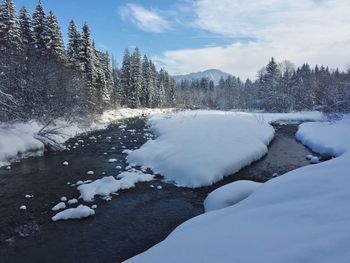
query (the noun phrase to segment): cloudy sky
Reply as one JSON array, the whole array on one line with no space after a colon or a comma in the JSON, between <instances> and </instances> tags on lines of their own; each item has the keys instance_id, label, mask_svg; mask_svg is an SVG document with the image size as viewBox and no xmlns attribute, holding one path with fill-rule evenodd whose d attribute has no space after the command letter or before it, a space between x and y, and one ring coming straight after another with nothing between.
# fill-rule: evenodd
<instances>
[{"instance_id":1,"label":"cloudy sky","mask_svg":"<svg viewBox=\"0 0 350 263\"><path fill-rule=\"evenodd\" d=\"M244 78L255 78L257 72L273 55L278 61L289 60L298 65L308 61L311 65L322 64L343 69L350 67L350 0L295 0L291 1L281 0L175 0L171 1L159 0L102 0L42 0L46 10L52 9L59 19L65 34L69 20L74 18L80 26L85 21L90 25L97 47L111 51L120 62L124 48L139 46L143 53L147 53L160 66L164 66L171 74L181 74L215 68L225 71ZM18 8L24 4L32 11L37 1L31 0L14 0Z\"/></svg>"}]
</instances>

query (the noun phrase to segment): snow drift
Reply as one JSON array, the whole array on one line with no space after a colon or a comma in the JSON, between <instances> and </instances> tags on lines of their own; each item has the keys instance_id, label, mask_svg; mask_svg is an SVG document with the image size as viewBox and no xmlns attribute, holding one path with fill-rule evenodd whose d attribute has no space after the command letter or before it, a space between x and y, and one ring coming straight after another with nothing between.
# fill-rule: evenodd
<instances>
[{"instance_id":1,"label":"snow drift","mask_svg":"<svg viewBox=\"0 0 350 263\"><path fill-rule=\"evenodd\" d=\"M204 202L205 212L211 211L228 207L233 205L243 200L249 196L260 187L263 183L254 182L252 181L242 180L231 183L227 184L215 190L208 195Z\"/></svg>"},{"instance_id":2,"label":"snow drift","mask_svg":"<svg viewBox=\"0 0 350 263\"><path fill-rule=\"evenodd\" d=\"M30 121L25 123L21 122L13 123L0 123L0 167L8 165L15 159L31 156L39 156L44 154L44 144L36 138L36 134L42 129L43 125L35 121ZM67 140L80 134L92 131L106 128L109 123L124 119L146 115L169 112L173 109L137 109L121 108L121 109L106 111L93 122L86 120L71 123L61 119L57 119L48 129L58 129L60 134L49 136L59 143L63 143Z\"/></svg>"},{"instance_id":3,"label":"snow drift","mask_svg":"<svg viewBox=\"0 0 350 263\"><path fill-rule=\"evenodd\" d=\"M326 263L330 262L345 263L350 262L350 252L349 248L350 238L350 211L349 207L350 193L350 179L349 175L350 151L349 135L350 131L350 121L346 119L335 124L327 123L309 123L301 125L297 135L298 139L316 151L329 154L343 154L337 158L318 164L297 169L264 184L246 199L233 206L203 214L188 221L178 227L162 242L145 252L127 261L128 263L137 262L238 262L243 263L247 262L292 263L296 262L319 263Z\"/></svg>"},{"instance_id":4,"label":"snow drift","mask_svg":"<svg viewBox=\"0 0 350 263\"><path fill-rule=\"evenodd\" d=\"M104 177L96 180L90 183L81 185L77 188L80 193L80 197L86 202L92 202L95 196L97 195L105 197L120 190L123 190L133 188L137 182L146 182L154 180L154 175L146 174L139 171L135 171L131 172L127 171L121 173L117 176L118 180L111 176Z\"/></svg>"},{"instance_id":5,"label":"snow drift","mask_svg":"<svg viewBox=\"0 0 350 263\"><path fill-rule=\"evenodd\" d=\"M222 179L223 177L236 172L264 156L268 150L267 146L274 136L274 128L268 124L276 120L301 119L318 119L323 117L318 112L290 114L257 114L234 112L212 111L191 111L168 115L155 115L149 121L151 128L159 136L154 140L150 140L139 149L129 153L128 162L151 168L156 173L163 175L166 181L174 183L179 186L194 187L207 186Z\"/></svg>"}]
</instances>

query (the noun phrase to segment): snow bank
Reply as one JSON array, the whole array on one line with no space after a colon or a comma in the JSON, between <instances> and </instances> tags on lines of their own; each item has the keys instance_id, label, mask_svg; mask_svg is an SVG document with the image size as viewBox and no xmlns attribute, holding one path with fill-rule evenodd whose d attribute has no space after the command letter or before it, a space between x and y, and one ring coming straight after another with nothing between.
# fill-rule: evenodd
<instances>
[{"instance_id":1,"label":"snow bank","mask_svg":"<svg viewBox=\"0 0 350 263\"><path fill-rule=\"evenodd\" d=\"M137 109L123 108L119 108L121 109L105 111L98 119L98 123L108 123L115 122L115 121L127 118L131 118L156 114L166 113L174 111L175 110L171 108L163 109L156 108L152 109L143 108Z\"/></svg>"},{"instance_id":2,"label":"snow bank","mask_svg":"<svg viewBox=\"0 0 350 263\"><path fill-rule=\"evenodd\" d=\"M98 195L103 197L107 197L111 194L118 191L135 187L136 182L146 182L150 181L154 179L154 175L147 174L140 172L132 171L134 172L124 172L118 175L118 180L112 176L104 177L93 182L89 184L80 185L77 189L80 193L80 198L87 202L92 202L95 196Z\"/></svg>"},{"instance_id":3,"label":"snow bank","mask_svg":"<svg viewBox=\"0 0 350 263\"><path fill-rule=\"evenodd\" d=\"M253 193L257 188L261 186L262 183L254 182L253 181L241 180L242 181L237 181L223 186L215 190L208 195L204 202L205 212L221 209L226 207L231 206L245 199Z\"/></svg>"},{"instance_id":4,"label":"snow bank","mask_svg":"<svg viewBox=\"0 0 350 263\"><path fill-rule=\"evenodd\" d=\"M54 216L52 217L52 221L64 220L73 219L79 219L88 217L95 214L95 211L87 206L83 205L79 205L77 208L73 208L67 209L58 213Z\"/></svg>"},{"instance_id":5,"label":"snow bank","mask_svg":"<svg viewBox=\"0 0 350 263\"><path fill-rule=\"evenodd\" d=\"M35 122L30 122L28 123L0 124L0 167L3 166L9 165L9 162L13 160L16 156L20 156L25 157L37 155L42 155L44 151L44 145L40 142L34 138L35 134L40 130L40 126Z\"/></svg>"},{"instance_id":6,"label":"snow bank","mask_svg":"<svg viewBox=\"0 0 350 263\"><path fill-rule=\"evenodd\" d=\"M21 158L31 156L41 156L44 152L44 144L34 137L40 131L43 126L34 121L23 123L16 123L10 124L4 123L0 123L0 167L7 165L16 158ZM69 139L83 133L106 128L110 122L140 116L160 113L164 113L174 110L172 109L137 109L121 108L121 109L106 111L100 116L96 117L96 121L92 122L87 120L83 120L74 123L61 119L56 120L55 123L48 127L47 129L56 129L61 133L50 137L59 143L63 143ZM67 164L63 163L63 165L69 165Z\"/></svg>"},{"instance_id":7,"label":"snow bank","mask_svg":"<svg viewBox=\"0 0 350 263\"><path fill-rule=\"evenodd\" d=\"M301 124L298 129L296 136L297 139L314 151L319 153L323 155L332 156L339 156L341 155L350 149L350 133L348 129L350 122L350 117L346 117L342 120L332 123L327 122L319 123L321 122L305 123ZM342 137L342 140L338 139Z\"/></svg>"},{"instance_id":8,"label":"snow bank","mask_svg":"<svg viewBox=\"0 0 350 263\"><path fill-rule=\"evenodd\" d=\"M63 202L61 202L59 203L52 208L51 210L53 211L57 211L63 209L67 208L66 207L66 204Z\"/></svg>"},{"instance_id":9,"label":"snow bank","mask_svg":"<svg viewBox=\"0 0 350 263\"><path fill-rule=\"evenodd\" d=\"M349 174L350 152L349 138L350 130L350 121L344 120L335 124L323 123L302 124L297 135L316 151L329 153L343 154L337 158L318 164L299 168L264 184L246 199L233 206L203 214L186 222L173 231L165 240L144 253L137 256L127 261L128 263L137 262L219 262L247 262L292 263L296 262L323 263L333 262L342 263L350 262L350 252L349 248L350 240L350 211L349 207L350 193L350 179ZM178 253L185 250L187 253Z\"/></svg>"},{"instance_id":10,"label":"snow bank","mask_svg":"<svg viewBox=\"0 0 350 263\"><path fill-rule=\"evenodd\" d=\"M167 181L174 182L177 186L196 187L207 186L222 179L223 177L236 172L265 155L268 150L267 146L275 134L269 123L277 120L321 118L321 114L316 112L288 114L255 114L236 112L210 111L188 111L170 115L166 114L153 116L149 121L152 129L159 136L154 140L150 140L139 149L128 153L128 163L134 163L151 168L154 172L163 175Z\"/></svg>"}]
</instances>

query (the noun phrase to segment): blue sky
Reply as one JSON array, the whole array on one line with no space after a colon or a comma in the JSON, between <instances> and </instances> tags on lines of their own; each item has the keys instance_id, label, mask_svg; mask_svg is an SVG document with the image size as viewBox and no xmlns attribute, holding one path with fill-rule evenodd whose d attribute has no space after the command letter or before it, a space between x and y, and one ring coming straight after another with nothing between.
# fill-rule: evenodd
<instances>
[{"instance_id":1,"label":"blue sky","mask_svg":"<svg viewBox=\"0 0 350 263\"><path fill-rule=\"evenodd\" d=\"M169 10L175 9L179 9L183 1L163 1L159 0L143 1L127 1L105 0L101 1L95 0L42 0L46 12L52 10L59 20L65 38L69 21L73 18L80 27L86 21L90 27L94 39L98 48L110 50L120 61L124 49L128 47L132 48L136 46L140 47L142 52L152 57L156 56L167 50L191 48L204 47L209 45L229 43L229 40L221 37L217 37L177 23L176 28L172 25L159 32L155 31L145 31L141 29L132 21L123 15L123 11L131 12L130 5L154 11L160 14L164 11L167 15L172 16ZM38 1L28 0L14 0L18 9L24 4L32 13ZM186 16L190 16L186 11L181 15ZM133 14L124 14L130 16Z\"/></svg>"},{"instance_id":2,"label":"blue sky","mask_svg":"<svg viewBox=\"0 0 350 263\"><path fill-rule=\"evenodd\" d=\"M350 65L350 0L300 0L296 1L274 0L247 1L235 0L176 0L172 1L158 0L102 0L42 0L46 11L52 10L59 19L64 35L70 19L74 19L80 27L86 21L89 25L98 48L111 51L120 62L124 48L138 46L160 66L165 66L172 74L181 74L213 68L217 68L242 77L254 78L257 72L273 55L278 61L289 60L298 65L307 61L313 64L324 64L342 69ZM14 0L17 8L25 4L32 13L37 2L32 0Z\"/></svg>"}]
</instances>

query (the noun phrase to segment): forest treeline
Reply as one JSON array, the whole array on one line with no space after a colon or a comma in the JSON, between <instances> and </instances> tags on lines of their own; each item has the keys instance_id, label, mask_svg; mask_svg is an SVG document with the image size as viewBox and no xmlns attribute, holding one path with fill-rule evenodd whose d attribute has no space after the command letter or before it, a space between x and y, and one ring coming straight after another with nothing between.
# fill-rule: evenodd
<instances>
[{"instance_id":1,"label":"forest treeline","mask_svg":"<svg viewBox=\"0 0 350 263\"><path fill-rule=\"evenodd\" d=\"M102 113L105 109L111 109L123 106L134 108L143 107L167 107L239 109L274 111L319 110L326 112L350 112L350 73L331 70L324 66L311 68L307 63L296 69L290 62L277 63L273 59L259 71L257 79L243 81L233 76L220 80L218 84L206 78L178 83L163 69L157 70L155 64L137 48L131 52L126 48L120 70L108 52L103 52L97 49L91 36L89 26L85 23L80 31L73 20L69 23L68 34L68 42L64 43L60 26L56 17L52 11L46 13L40 0L32 14L23 6L18 13L13 0L3 0L0 4L0 121L25 120L34 119L43 120L61 117L84 116Z\"/></svg>"},{"instance_id":2,"label":"forest treeline","mask_svg":"<svg viewBox=\"0 0 350 263\"><path fill-rule=\"evenodd\" d=\"M177 104L192 107L202 107L225 109L235 109L262 110L272 112L283 112L307 110L318 110L327 113L350 112L350 70L347 72L341 72L337 69L331 71L328 67L320 66L316 66L312 68L306 63L297 68L289 61L278 63L272 58L267 65L262 68L257 74L257 79L253 82L249 79L242 81L238 78L234 76L230 76L225 79L221 78L217 85L207 78L188 80L184 80L177 84Z\"/></svg>"},{"instance_id":3,"label":"forest treeline","mask_svg":"<svg viewBox=\"0 0 350 263\"><path fill-rule=\"evenodd\" d=\"M31 16L25 6L17 13L13 0L3 0L0 5L0 121L38 119L86 115L100 113L104 110L121 106L134 107L157 107L174 106L175 92L175 82L163 68L159 72L152 61L146 56L142 56L138 47L130 54L126 48L121 69L117 69L108 52L98 51L91 36L89 26L85 23L80 32L73 20L69 24L67 46L64 43L60 26L52 10L47 15L40 0Z\"/></svg>"}]
</instances>

